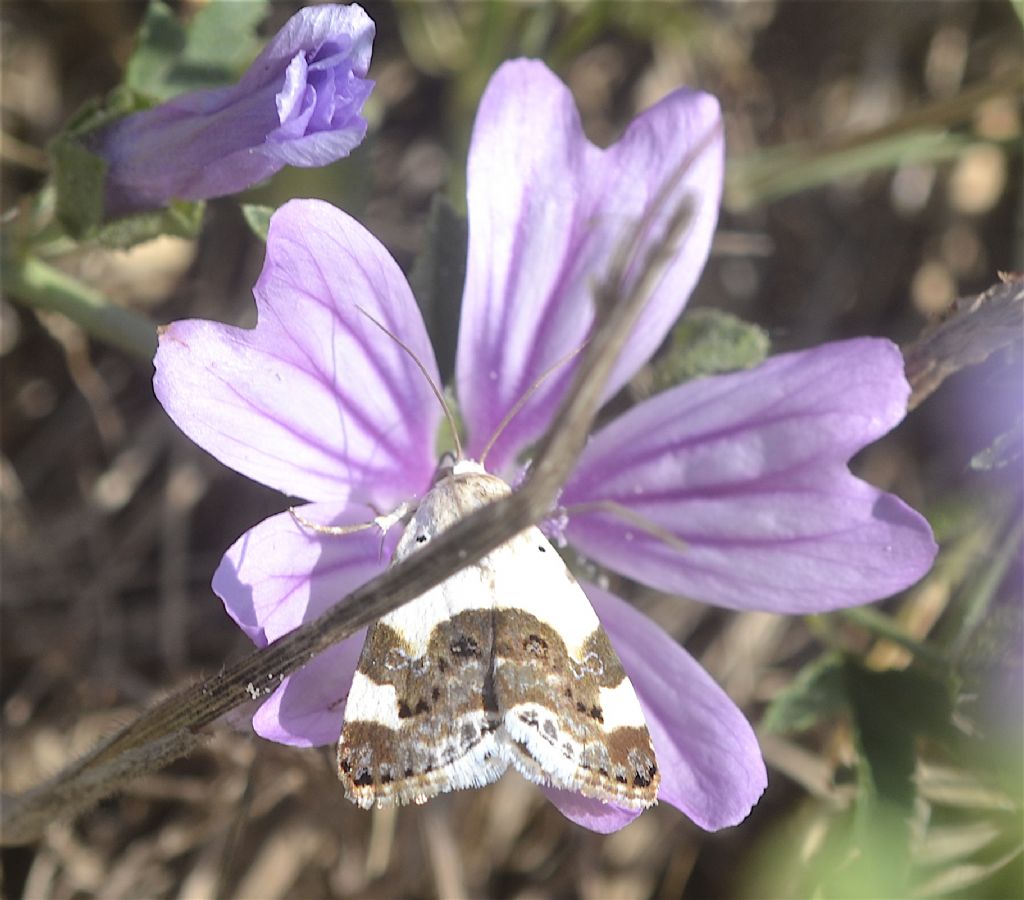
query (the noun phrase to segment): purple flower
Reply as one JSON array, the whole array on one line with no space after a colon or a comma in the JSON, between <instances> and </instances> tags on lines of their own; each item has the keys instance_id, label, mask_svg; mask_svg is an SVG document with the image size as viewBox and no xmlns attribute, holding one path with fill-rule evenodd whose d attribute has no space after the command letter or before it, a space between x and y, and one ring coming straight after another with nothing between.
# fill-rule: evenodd
<instances>
[{"instance_id":1,"label":"purple flower","mask_svg":"<svg viewBox=\"0 0 1024 900\"><path fill-rule=\"evenodd\" d=\"M851 455L901 421L908 393L899 350L886 340L860 338L774 358L757 369L684 384L642 403L594 435L562 496L570 515L566 537L598 562L651 586L734 608L803 613L868 602L907 587L928 569L936 551L927 523L899 500L853 477L845 466ZM436 462L434 445L441 414L423 376L404 352L356 308L362 307L410 347L436 381L438 368L407 281L385 249L353 219L323 202L307 200L288 203L272 218L264 269L254 289L260 320L253 331L197 320L174 323L162 335L155 382L156 395L182 430L227 465L278 490L312 501L300 511L310 521L341 524L362 522L428 490ZM471 455L478 455L508 411L552 364L580 345L593 321L591 293L621 240L679 164L695 153L680 189L696 202L691 224L615 370L607 395L615 393L653 353L681 311L705 261L717 216L723 161L719 104L706 94L680 89L638 117L615 146L602 151L586 141L569 91L540 63L516 60L499 68L480 103L469 160L469 255L457 359L457 388ZM754 733L737 707L681 647L643 614L596 586L586 589L644 707L662 775L659 797L710 831L742 821L765 787L766 773ZM378 533L326 537L301 529L286 511L252 528L226 553L212 584L239 625L261 647L296 627L381 570L399 536L393 528L382 560ZM363 635L357 634L293 674L254 716L254 728L265 738L302 747L336 742ZM486 459L489 470L512 479L519 454L548 427L572 376L573 362L548 379L511 421ZM545 789L564 815L596 831L614 831L637 815L574 794ZM591 504L611 500L685 541L685 551ZM646 241L658 241L664 222L649 229Z\"/></svg>"},{"instance_id":2,"label":"purple flower","mask_svg":"<svg viewBox=\"0 0 1024 900\"><path fill-rule=\"evenodd\" d=\"M120 119L90 139L90 149L107 161L106 212L110 216L163 206L173 199L198 200L237 192L265 179L287 165L309 167L322 166L347 155L363 139L368 125L359 113L374 84L365 77L370 60L375 25L358 5L327 5L299 10L279 31L235 86L188 93L151 109Z\"/></svg>"}]
</instances>

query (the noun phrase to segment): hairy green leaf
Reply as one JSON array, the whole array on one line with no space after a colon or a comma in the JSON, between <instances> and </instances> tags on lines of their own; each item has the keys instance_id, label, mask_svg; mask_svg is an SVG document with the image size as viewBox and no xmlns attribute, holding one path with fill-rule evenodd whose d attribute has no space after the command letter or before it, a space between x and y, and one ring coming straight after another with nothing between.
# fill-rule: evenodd
<instances>
[{"instance_id":1,"label":"hairy green leaf","mask_svg":"<svg viewBox=\"0 0 1024 900\"><path fill-rule=\"evenodd\" d=\"M704 308L688 311L674 327L670 335L668 347L657 357L648 370L635 380L634 386L640 396L648 396L695 378L752 368L765 360L770 350L770 341L766 332L758 326L717 309Z\"/></svg>"},{"instance_id":2,"label":"hairy green leaf","mask_svg":"<svg viewBox=\"0 0 1024 900\"><path fill-rule=\"evenodd\" d=\"M167 99L176 92L171 85L169 75L185 47L187 36L184 28L168 5L161 0L151 0L141 24L135 48L126 68L124 82L131 89L156 101Z\"/></svg>"},{"instance_id":3,"label":"hairy green leaf","mask_svg":"<svg viewBox=\"0 0 1024 900\"><path fill-rule=\"evenodd\" d=\"M781 733L805 731L824 719L832 718L847 708L846 688L843 675L844 665L842 658L837 653L827 653L803 667L791 683L773 699L763 717L762 724L766 730Z\"/></svg>"},{"instance_id":4,"label":"hairy green leaf","mask_svg":"<svg viewBox=\"0 0 1024 900\"><path fill-rule=\"evenodd\" d=\"M257 34L257 27L266 17L269 7L268 0L213 0L202 6L186 28L163 0L151 0L141 25L135 49L126 69L125 83L132 89L156 102L164 101L185 92L232 83L258 52L262 43ZM231 41L224 41L224 34L231 34Z\"/></svg>"}]
</instances>

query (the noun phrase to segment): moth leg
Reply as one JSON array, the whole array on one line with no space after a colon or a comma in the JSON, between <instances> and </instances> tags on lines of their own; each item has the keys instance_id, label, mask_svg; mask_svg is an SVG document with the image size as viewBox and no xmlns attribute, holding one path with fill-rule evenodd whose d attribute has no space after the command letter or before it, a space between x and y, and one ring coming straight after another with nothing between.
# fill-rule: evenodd
<instances>
[{"instance_id":1,"label":"moth leg","mask_svg":"<svg viewBox=\"0 0 1024 900\"><path fill-rule=\"evenodd\" d=\"M319 534L334 536L346 535L363 531L375 527L385 536L393 525L408 518L415 511L415 506L407 501L401 504L389 513L381 513L372 506L373 511L378 513L376 517L366 522L347 525L326 525L309 520L300 514L297 507L289 507L288 512L296 523L303 529Z\"/></svg>"}]
</instances>

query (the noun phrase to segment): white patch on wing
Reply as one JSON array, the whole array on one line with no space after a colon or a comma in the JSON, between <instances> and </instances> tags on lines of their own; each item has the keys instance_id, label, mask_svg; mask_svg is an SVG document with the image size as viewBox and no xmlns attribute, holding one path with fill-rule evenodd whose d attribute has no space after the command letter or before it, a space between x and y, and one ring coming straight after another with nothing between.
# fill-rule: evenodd
<instances>
[{"instance_id":1,"label":"white patch on wing","mask_svg":"<svg viewBox=\"0 0 1024 900\"><path fill-rule=\"evenodd\" d=\"M604 687L600 688L600 697L604 720L602 726L605 731L610 731L623 727L639 727L646 728L646 722L645 717L632 685L627 679L625 679L613 688Z\"/></svg>"},{"instance_id":2,"label":"white patch on wing","mask_svg":"<svg viewBox=\"0 0 1024 900\"><path fill-rule=\"evenodd\" d=\"M390 684L377 684L357 670L346 702L346 720L357 720L375 723L391 729L399 729L403 723L398 714L398 700L395 687Z\"/></svg>"},{"instance_id":3,"label":"white patch on wing","mask_svg":"<svg viewBox=\"0 0 1024 900\"><path fill-rule=\"evenodd\" d=\"M500 547L482 561L480 566L500 573L501 578L494 578L493 602L495 607L528 613L553 628L563 640L570 655L582 661L582 650L587 639L601 624L584 592L567 568L563 560L538 527L531 527Z\"/></svg>"}]
</instances>

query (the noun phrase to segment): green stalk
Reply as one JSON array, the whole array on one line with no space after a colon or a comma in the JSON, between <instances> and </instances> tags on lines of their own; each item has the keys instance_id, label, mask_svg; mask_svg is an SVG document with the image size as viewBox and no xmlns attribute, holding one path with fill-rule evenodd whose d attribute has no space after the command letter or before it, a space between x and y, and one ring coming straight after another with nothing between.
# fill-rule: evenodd
<instances>
[{"instance_id":1,"label":"green stalk","mask_svg":"<svg viewBox=\"0 0 1024 900\"><path fill-rule=\"evenodd\" d=\"M32 308L58 312L78 325L91 336L123 351L141 361L150 362L155 354L157 345L157 325L144 315L112 304L103 294L34 256L28 255L20 258L6 258L2 273L2 282L5 294L10 298Z\"/></svg>"},{"instance_id":2,"label":"green stalk","mask_svg":"<svg viewBox=\"0 0 1024 900\"><path fill-rule=\"evenodd\" d=\"M948 667L948 660L940 650L916 640L906 633L900 625L887 615L869 606L848 608L841 611L842 616L863 628L875 636L891 641L912 653L921 663L935 667L942 672Z\"/></svg>"}]
</instances>

